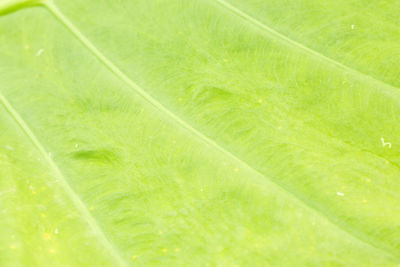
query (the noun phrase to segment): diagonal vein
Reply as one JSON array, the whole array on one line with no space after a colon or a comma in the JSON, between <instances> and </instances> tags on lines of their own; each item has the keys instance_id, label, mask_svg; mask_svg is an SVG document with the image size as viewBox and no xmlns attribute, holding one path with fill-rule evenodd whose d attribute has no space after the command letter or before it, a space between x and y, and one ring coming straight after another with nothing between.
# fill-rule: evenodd
<instances>
[{"instance_id":1,"label":"diagonal vein","mask_svg":"<svg viewBox=\"0 0 400 267\"><path fill-rule=\"evenodd\" d=\"M180 126L184 128L199 138L204 143L209 145L239 163L242 167L247 169L252 172L255 177L260 178L265 183L275 188L280 192L292 199L301 206L314 212L331 223L332 226L345 233L351 238L379 250L390 257L400 258L399 253L391 247L352 227L333 215L329 213L305 196L296 192L296 191L267 176L252 166L223 147L216 142L199 131L165 107L157 100L150 95L140 86L130 78L113 63L83 34L79 30L58 8L51 0L47 0L43 4L55 17L59 21L108 69L124 82L135 92L157 109L168 116ZM339 63L334 63L337 65L347 68ZM330 59L331 62L336 62ZM315 51L313 54L317 54Z\"/></svg>"},{"instance_id":2,"label":"diagonal vein","mask_svg":"<svg viewBox=\"0 0 400 267\"><path fill-rule=\"evenodd\" d=\"M8 101L0 91L0 101L11 116L16 122L34 145L39 151L49 166L50 166L57 181L65 191L74 204L90 227L93 232L96 236L101 242L103 246L107 249L116 261L119 266L128 266L118 251L108 239L98 224L95 219L90 213L86 206L82 200L79 196L71 187L57 165L43 146L30 128L19 114Z\"/></svg>"},{"instance_id":3,"label":"diagonal vein","mask_svg":"<svg viewBox=\"0 0 400 267\"><path fill-rule=\"evenodd\" d=\"M323 60L331 64L336 66L345 71L375 84L383 87L391 91L400 89L393 85L387 83L374 77L343 64L335 60L300 43L282 34L248 14L224 0L211 0L219 3L223 7L229 10L248 22L261 29L268 35L272 37L277 38L285 42L294 47L298 48L311 55L315 57Z\"/></svg>"}]
</instances>

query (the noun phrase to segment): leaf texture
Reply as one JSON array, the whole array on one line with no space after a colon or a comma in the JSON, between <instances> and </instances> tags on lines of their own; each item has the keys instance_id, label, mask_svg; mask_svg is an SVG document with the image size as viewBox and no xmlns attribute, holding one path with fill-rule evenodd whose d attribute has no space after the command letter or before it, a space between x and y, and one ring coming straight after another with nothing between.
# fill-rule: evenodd
<instances>
[{"instance_id":1,"label":"leaf texture","mask_svg":"<svg viewBox=\"0 0 400 267\"><path fill-rule=\"evenodd\" d=\"M362 1L305 1L205 0L66 1L0 1L0 127L0 227L0 266L398 266L400 259L400 209L399 106L398 72L399 38L396 1L377 3Z\"/></svg>"}]
</instances>

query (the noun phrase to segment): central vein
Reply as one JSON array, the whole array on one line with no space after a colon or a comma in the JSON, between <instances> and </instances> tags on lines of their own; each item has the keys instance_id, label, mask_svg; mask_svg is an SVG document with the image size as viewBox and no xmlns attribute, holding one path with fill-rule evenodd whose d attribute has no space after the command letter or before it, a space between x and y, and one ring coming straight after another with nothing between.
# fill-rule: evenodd
<instances>
[{"instance_id":1,"label":"central vein","mask_svg":"<svg viewBox=\"0 0 400 267\"><path fill-rule=\"evenodd\" d=\"M390 247L378 241L374 240L369 236L364 233L357 231L347 224L342 222L337 218L318 207L303 195L299 194L282 184L266 176L243 160L230 152L216 142L199 131L165 107L158 101L148 94L145 90L132 80L113 63L90 41L80 31L58 8L52 1L45 1L44 4L55 17L94 55L113 73L124 82L149 103L161 112L166 114L180 126L184 128L196 136L205 143L211 146L237 162L242 166L250 171L263 182L278 189L281 192L290 198L294 199L301 206L307 209L311 209L322 217L329 221L335 227L361 242L380 250L386 254L388 253L399 257L396 252Z\"/></svg>"}]
</instances>

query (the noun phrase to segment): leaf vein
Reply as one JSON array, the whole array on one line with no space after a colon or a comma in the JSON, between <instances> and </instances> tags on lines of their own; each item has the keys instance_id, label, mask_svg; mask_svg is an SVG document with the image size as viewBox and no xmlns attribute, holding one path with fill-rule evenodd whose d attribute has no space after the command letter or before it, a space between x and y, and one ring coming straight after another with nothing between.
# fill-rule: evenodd
<instances>
[{"instance_id":1,"label":"leaf vein","mask_svg":"<svg viewBox=\"0 0 400 267\"><path fill-rule=\"evenodd\" d=\"M110 253L119 265L120 266L128 266L125 261L120 254L113 245L108 239L98 224L95 219L90 213L88 209L82 200L76 192L72 188L69 184L59 168L43 145L40 142L28 125L19 114L8 101L4 95L0 91L0 101L11 116L27 136L29 139L38 150L53 171L53 173L57 181L65 191L73 203L80 212L84 219L88 224L91 228L94 234L98 237L102 244Z\"/></svg>"},{"instance_id":2,"label":"leaf vein","mask_svg":"<svg viewBox=\"0 0 400 267\"><path fill-rule=\"evenodd\" d=\"M357 230L324 211L324 209L302 195L275 180L268 177L264 174L227 150L216 142L199 131L165 107L157 100L150 95L140 86L130 78L113 63L88 39L80 31L58 8L52 1L46 1L44 4L57 20L67 28L94 56L107 68L130 87L145 100L161 112L165 113L179 125L198 137L203 142L209 145L237 162L244 167L252 172L256 177L263 178L262 181L276 188L282 193L290 198L294 199L299 205L314 212L332 224L332 226L336 227L341 231L358 241L381 251L393 257L400 258L400 255L391 247L372 238L366 234ZM335 64L346 68L349 68L337 62ZM353 73L355 70L350 69ZM331 62L336 62L330 59Z\"/></svg>"},{"instance_id":3,"label":"leaf vein","mask_svg":"<svg viewBox=\"0 0 400 267\"><path fill-rule=\"evenodd\" d=\"M327 56L304 45L288 37L265 24L248 14L224 0L212 0L219 4L223 7L229 10L237 15L243 19L263 30L269 35L273 37L277 38L289 44L294 47L298 48L317 58L324 60L354 75L361 77L381 86L382 86L391 91L396 91L400 88L369 75L353 68L337 61Z\"/></svg>"}]
</instances>

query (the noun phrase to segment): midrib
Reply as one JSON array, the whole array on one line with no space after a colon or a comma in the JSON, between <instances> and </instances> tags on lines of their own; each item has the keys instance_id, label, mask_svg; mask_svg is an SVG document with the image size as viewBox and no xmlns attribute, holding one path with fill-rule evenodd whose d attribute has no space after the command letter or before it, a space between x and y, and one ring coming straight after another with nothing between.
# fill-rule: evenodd
<instances>
[{"instance_id":1,"label":"midrib","mask_svg":"<svg viewBox=\"0 0 400 267\"><path fill-rule=\"evenodd\" d=\"M339 230L345 232L348 236L356 239L387 254L394 256L400 260L399 253L389 246L344 223L336 217L326 212L322 208L318 207L318 203L314 203L309 199L274 180L265 175L206 136L163 106L163 105L148 94L99 51L70 21L57 7L52 1L44 1L43 4L75 37L87 47L89 51L95 55L102 64L133 89L137 93L157 109L171 117L179 125L186 129L206 143L233 159L246 168L252 171L255 176L277 188L282 193L295 200L299 205L312 210L320 216L328 221ZM33 133L17 112L10 104L4 96L0 94L0 100L14 119L41 153L55 173L57 178L93 230L99 237L104 246L109 249L111 254L115 257L116 261L122 266L126 265L125 261L113 245L107 238L80 198L69 185L60 170ZM394 87L367 75L359 72L331 59L300 44L278 33L222 0L215 0L227 8L267 31L272 35L292 44L297 47L303 49L307 52L331 63L356 75L365 77L376 83L380 84L393 92Z\"/></svg>"},{"instance_id":2,"label":"midrib","mask_svg":"<svg viewBox=\"0 0 400 267\"><path fill-rule=\"evenodd\" d=\"M180 126L184 128L199 138L206 144L208 144L237 162L244 167L251 171L256 177L261 178L263 182L267 182L278 189L282 193L298 202L303 207L311 210L315 212L321 217L329 221L335 227L349 236L385 253L400 259L399 253L389 246L344 223L336 217L324 211L323 207L318 207L318 203L314 203L303 195L297 193L286 186L266 176L243 160L230 152L216 142L199 131L165 107L150 95L140 86L131 79L113 63L92 43L80 31L58 8L52 1L47 1L43 4L55 17L58 20L107 68L149 103L161 112L168 115L171 118ZM305 47L299 44L299 47L302 47L314 55L322 58L337 66L348 70L357 75L364 75L375 82L380 83L392 91L393 87L385 83L376 80L368 75L362 74L346 66ZM288 40L294 44L295 42L285 37Z\"/></svg>"}]
</instances>

